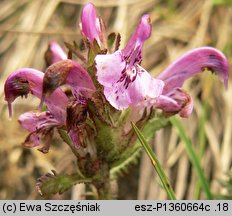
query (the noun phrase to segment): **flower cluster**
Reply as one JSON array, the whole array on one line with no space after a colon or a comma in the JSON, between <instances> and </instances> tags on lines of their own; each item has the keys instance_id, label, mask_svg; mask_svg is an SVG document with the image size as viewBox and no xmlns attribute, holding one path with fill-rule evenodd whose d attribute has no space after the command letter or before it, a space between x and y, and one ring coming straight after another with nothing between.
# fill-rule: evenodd
<instances>
[{"instance_id":1,"label":"flower cluster","mask_svg":"<svg viewBox=\"0 0 232 216\"><path fill-rule=\"evenodd\" d=\"M101 18L97 16L94 4L88 3L82 9L80 24L81 33L87 52L83 55L70 44L68 48L70 52L77 55L79 61L72 60L56 42L51 42L46 53L47 67L45 73L31 68L24 68L14 71L7 79L5 83L5 99L8 104L10 116L12 113L11 103L19 96L26 96L30 93L42 100L40 107L46 104L46 111L26 112L19 117L19 123L30 132L23 144L27 147L34 147L39 145L43 139L44 145L40 150L45 153L49 148L51 134L55 128L66 130L69 135L80 158L91 157L91 169L85 173L89 175L97 169L105 159L97 160L103 157L100 152L107 152L106 160L116 160L128 144L129 141L122 141L123 137L128 137L121 124L117 121L122 110L128 109L132 110L150 110L161 109L166 116L178 114L182 117L188 117L193 109L193 101L190 95L181 88L185 80L207 69L217 74L227 87L229 68L227 60L219 50L209 47L202 47L191 50L175 61L166 69L154 78L141 66L143 55L143 44L151 36L152 28L149 15L142 15L137 27L124 48L119 49L119 35L112 34L107 38L105 27ZM59 87L66 84L70 87L71 93L66 92ZM113 40L114 47L109 45L109 40Z\"/></svg>"}]
</instances>

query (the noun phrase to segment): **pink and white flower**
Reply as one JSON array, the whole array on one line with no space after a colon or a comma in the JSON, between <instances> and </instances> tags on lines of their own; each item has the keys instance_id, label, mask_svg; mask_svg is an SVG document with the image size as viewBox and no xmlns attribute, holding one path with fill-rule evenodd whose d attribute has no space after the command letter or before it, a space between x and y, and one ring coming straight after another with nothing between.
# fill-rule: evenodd
<instances>
[{"instance_id":1,"label":"pink and white flower","mask_svg":"<svg viewBox=\"0 0 232 216\"><path fill-rule=\"evenodd\" d=\"M144 15L141 19L135 31L124 49L116 51L115 53L106 55L97 55L95 59L97 71L97 79L104 87L104 94L106 98L112 106L119 110L125 109L131 106L136 106L143 105L161 109L168 115L179 113L181 117L187 117L191 114L193 107L193 101L190 95L181 89L184 82L187 79L198 73L203 72L206 68L217 74L224 81L225 87L227 87L229 71L229 66L226 57L219 51L210 47L203 47L194 49L182 56L174 62L156 78L153 78L146 70L141 67L142 55L142 50L144 42L151 36L151 30L150 19L148 15Z\"/></svg>"},{"instance_id":2,"label":"pink and white flower","mask_svg":"<svg viewBox=\"0 0 232 216\"><path fill-rule=\"evenodd\" d=\"M140 65L142 60L142 51L143 45L145 40L149 38L151 33L151 27L149 15L145 15L141 18L140 22L131 38L123 50L119 50L112 54L104 55L97 55L95 59L97 71L97 78L100 84L104 85L104 94L106 98L112 106L119 110L125 109L131 106L137 106L145 100L152 98L157 98L162 92L164 84L162 80L153 78L144 68Z\"/></svg>"},{"instance_id":3,"label":"pink and white flower","mask_svg":"<svg viewBox=\"0 0 232 216\"><path fill-rule=\"evenodd\" d=\"M47 111L41 112L28 112L21 115L19 119L20 124L30 132L24 144L25 146L30 147L39 146L41 139L45 138L52 132L55 127L66 129L77 148L81 147L81 142L88 133L93 130L92 126L85 127L85 120L93 114L87 111L89 101L113 107L117 110L122 110L131 107L136 107L140 106L163 110L166 115L171 115L179 113L180 117L187 117L191 114L193 107L193 101L190 95L183 90L182 86L185 80L196 74L203 72L206 68L217 74L224 82L226 88L228 84L229 66L226 57L219 51L210 47L204 47L193 49L175 61L165 70L155 78L150 75L141 65L143 54L143 47L144 43L151 35L151 27L149 15L143 15L135 31L124 48L111 54L98 54L95 58L96 73L94 75L92 66L90 72L81 65L74 61L69 59L60 46L56 42L51 42L49 46L49 53L50 57L49 66L44 73L35 69L25 68L17 70L8 77L5 83L5 100L7 101L10 115L12 115L12 110L11 105L18 96L26 96L30 93L41 99L41 106L44 101L47 107ZM88 40L93 45L95 39L104 52L106 48L101 46L103 39L102 26L100 18L96 16L96 10L93 4L89 3L84 6L81 16L81 28L83 39ZM71 88L72 96L68 97L59 87L64 84L68 84ZM49 145L40 150L47 153ZM105 99L103 101L101 95L105 95ZM97 110L97 118L101 118ZM99 109L104 112L104 108Z\"/></svg>"}]
</instances>

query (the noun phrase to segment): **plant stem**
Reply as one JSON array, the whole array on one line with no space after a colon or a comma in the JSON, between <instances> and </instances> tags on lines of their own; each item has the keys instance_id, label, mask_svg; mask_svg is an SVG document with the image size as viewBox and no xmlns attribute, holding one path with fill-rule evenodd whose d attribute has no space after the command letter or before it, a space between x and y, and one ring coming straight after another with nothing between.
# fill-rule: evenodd
<instances>
[{"instance_id":1,"label":"plant stem","mask_svg":"<svg viewBox=\"0 0 232 216\"><path fill-rule=\"evenodd\" d=\"M207 199L212 200L213 198L212 194L209 187L209 183L204 174L204 172L201 166L199 159L194 150L192 144L185 131L181 123L177 118L173 117L171 118L170 119L171 122L177 129L180 137L183 141L183 143L185 147L186 152L195 170L201 184L201 185L205 192L206 196Z\"/></svg>"},{"instance_id":2,"label":"plant stem","mask_svg":"<svg viewBox=\"0 0 232 216\"><path fill-rule=\"evenodd\" d=\"M98 194L98 199L101 200L111 200L112 198L111 188L110 181L110 171L108 165L105 163L104 162L101 168L98 172L98 173L94 178L93 183L97 190Z\"/></svg>"},{"instance_id":3,"label":"plant stem","mask_svg":"<svg viewBox=\"0 0 232 216\"><path fill-rule=\"evenodd\" d=\"M141 143L147 154L151 160L152 164L154 167L161 181L162 185L167 193L168 197L172 200L176 200L176 197L174 191L171 186L167 177L164 172L162 167L158 159L149 145L146 141L144 137L140 131L134 123L131 123L134 130L138 138Z\"/></svg>"}]
</instances>

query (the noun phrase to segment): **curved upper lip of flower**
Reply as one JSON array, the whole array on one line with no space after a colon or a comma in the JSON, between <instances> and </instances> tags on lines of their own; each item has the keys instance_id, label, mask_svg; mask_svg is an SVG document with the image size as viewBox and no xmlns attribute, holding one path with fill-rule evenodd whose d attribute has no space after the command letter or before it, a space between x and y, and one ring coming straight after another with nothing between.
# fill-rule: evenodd
<instances>
[{"instance_id":1,"label":"curved upper lip of flower","mask_svg":"<svg viewBox=\"0 0 232 216\"><path fill-rule=\"evenodd\" d=\"M183 55L166 68L166 69L157 76L157 78L162 80L165 82L164 93L168 92L173 89L182 86L185 80L189 78L198 73L204 72L205 69L207 69L218 75L220 79L224 81L225 88L227 89L228 85L229 69L229 65L227 60L223 53L216 49L211 47L201 47L192 50Z\"/></svg>"},{"instance_id":2,"label":"curved upper lip of flower","mask_svg":"<svg viewBox=\"0 0 232 216\"><path fill-rule=\"evenodd\" d=\"M77 63L71 60L67 59L66 60L62 60L54 64L47 68L46 72L45 70L45 75L43 79L43 91L42 95L44 99L45 98L53 93L56 89L62 85L67 84L71 86L74 96L79 94L88 97L92 94L92 92L96 90L96 89L91 78L86 70Z\"/></svg>"},{"instance_id":3,"label":"curved upper lip of flower","mask_svg":"<svg viewBox=\"0 0 232 216\"><path fill-rule=\"evenodd\" d=\"M19 96L27 96L27 94L31 93L36 96L36 97L41 98L42 94L42 84L44 73L41 72L37 70L29 68L23 68L17 70L10 75L7 79L5 83L4 89L5 93L5 99L8 103L9 107L9 110L10 116L12 112L11 107L11 103ZM60 116L61 110L65 110L66 105L68 101L67 96L63 93L61 89L56 89L58 90L54 92L54 94L49 97L46 98L45 102L48 107L49 110L56 115ZM59 98L59 100L56 99Z\"/></svg>"}]
</instances>

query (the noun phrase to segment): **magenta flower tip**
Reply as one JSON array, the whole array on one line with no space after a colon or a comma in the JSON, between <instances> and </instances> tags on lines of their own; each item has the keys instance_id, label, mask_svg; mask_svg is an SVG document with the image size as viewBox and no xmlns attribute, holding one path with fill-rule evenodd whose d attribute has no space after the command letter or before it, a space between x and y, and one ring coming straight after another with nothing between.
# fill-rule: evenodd
<instances>
[{"instance_id":1,"label":"magenta flower tip","mask_svg":"<svg viewBox=\"0 0 232 216\"><path fill-rule=\"evenodd\" d=\"M102 33L100 21L96 14L96 10L95 6L91 3L87 3L83 8L81 14L81 18L80 27L82 35L86 37L92 44L95 38L99 44L100 43L102 39Z\"/></svg>"},{"instance_id":2,"label":"magenta flower tip","mask_svg":"<svg viewBox=\"0 0 232 216\"><path fill-rule=\"evenodd\" d=\"M151 35L152 27L150 21L150 16L147 14L146 14L142 16L139 23L136 28L136 29L130 38L127 44L126 43L126 47L122 50L125 55L130 55L130 52L134 49L138 47L139 47L140 51L141 51L144 43Z\"/></svg>"},{"instance_id":3,"label":"magenta flower tip","mask_svg":"<svg viewBox=\"0 0 232 216\"><path fill-rule=\"evenodd\" d=\"M43 73L34 69L28 68L24 68L17 70L10 75L7 79L4 86L5 98L5 99L8 103L9 111L11 115L12 113L11 103L18 97L21 96L21 97L25 96L25 97L30 93L34 94L35 96L40 97L42 82Z\"/></svg>"},{"instance_id":4,"label":"magenta flower tip","mask_svg":"<svg viewBox=\"0 0 232 216\"><path fill-rule=\"evenodd\" d=\"M143 39L144 41L150 37L151 35L151 31L152 29L150 16L148 14L144 14L146 15L143 15L140 21L140 23L137 29L138 33L138 37Z\"/></svg>"}]
</instances>

